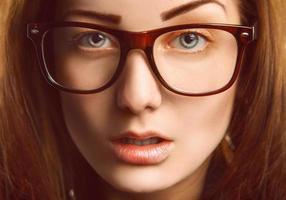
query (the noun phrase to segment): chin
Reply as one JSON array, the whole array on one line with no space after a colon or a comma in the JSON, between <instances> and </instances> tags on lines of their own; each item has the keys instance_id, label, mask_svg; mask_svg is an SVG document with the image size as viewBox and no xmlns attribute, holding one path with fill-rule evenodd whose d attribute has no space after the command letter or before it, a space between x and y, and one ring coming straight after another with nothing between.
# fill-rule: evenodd
<instances>
[{"instance_id":1,"label":"chin","mask_svg":"<svg viewBox=\"0 0 286 200\"><path fill-rule=\"evenodd\" d=\"M123 176L121 175L113 177L106 178L105 181L111 185L111 186L117 190L124 192L133 193L149 193L158 191L163 190L171 186L177 182L174 180L168 180L156 177L152 177L151 175L147 176L144 177L139 175L133 176L126 176L128 175Z\"/></svg>"},{"instance_id":2,"label":"chin","mask_svg":"<svg viewBox=\"0 0 286 200\"><path fill-rule=\"evenodd\" d=\"M140 184L134 185L136 184L130 184L126 183L126 182L122 184L118 183L113 183L112 187L113 186L116 189L123 192L134 193L150 193L157 192L164 189L169 188L165 185L161 184L152 184L152 185L141 180Z\"/></svg>"}]
</instances>

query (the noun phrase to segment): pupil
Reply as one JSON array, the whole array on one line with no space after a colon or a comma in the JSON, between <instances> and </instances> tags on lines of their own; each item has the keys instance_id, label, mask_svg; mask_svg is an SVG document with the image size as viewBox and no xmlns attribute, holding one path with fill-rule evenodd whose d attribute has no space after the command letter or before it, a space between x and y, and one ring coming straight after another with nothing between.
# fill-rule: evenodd
<instances>
[{"instance_id":1,"label":"pupil","mask_svg":"<svg viewBox=\"0 0 286 200\"><path fill-rule=\"evenodd\" d=\"M191 34L186 34L181 37L180 40L182 45L187 48L191 48L195 47L198 43L199 42L198 37L196 34L190 33Z\"/></svg>"},{"instance_id":2,"label":"pupil","mask_svg":"<svg viewBox=\"0 0 286 200\"><path fill-rule=\"evenodd\" d=\"M193 34L189 34L185 36L184 39L185 43L189 44L190 43L191 43L198 38Z\"/></svg>"},{"instance_id":3,"label":"pupil","mask_svg":"<svg viewBox=\"0 0 286 200\"><path fill-rule=\"evenodd\" d=\"M97 33L93 35L92 34L91 41L93 44L96 44L104 40L104 36L98 33Z\"/></svg>"}]
</instances>

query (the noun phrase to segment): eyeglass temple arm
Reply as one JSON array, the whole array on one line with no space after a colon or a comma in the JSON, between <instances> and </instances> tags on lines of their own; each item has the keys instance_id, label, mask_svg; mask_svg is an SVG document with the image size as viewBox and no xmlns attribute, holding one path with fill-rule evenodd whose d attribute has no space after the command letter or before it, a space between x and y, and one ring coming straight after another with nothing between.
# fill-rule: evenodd
<instances>
[{"instance_id":1,"label":"eyeglass temple arm","mask_svg":"<svg viewBox=\"0 0 286 200\"><path fill-rule=\"evenodd\" d=\"M258 22L255 22L253 26L252 27L252 32L253 30L252 36L253 38L252 39L253 41L258 39Z\"/></svg>"}]
</instances>

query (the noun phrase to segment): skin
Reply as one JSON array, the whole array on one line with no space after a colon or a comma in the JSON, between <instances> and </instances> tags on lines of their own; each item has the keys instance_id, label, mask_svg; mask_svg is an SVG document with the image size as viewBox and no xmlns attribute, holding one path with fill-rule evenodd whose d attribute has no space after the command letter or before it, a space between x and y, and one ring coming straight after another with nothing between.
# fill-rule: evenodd
<instances>
[{"instance_id":1,"label":"skin","mask_svg":"<svg viewBox=\"0 0 286 200\"><path fill-rule=\"evenodd\" d=\"M61 92L62 107L66 125L73 140L79 150L93 168L107 184L103 186L103 190L106 195L106 199L150 199L154 200L165 199L177 200L182 199L198 199L202 189L212 153L223 139L231 116L236 88L235 84L225 92L211 96L197 97L188 97L175 94L164 88L156 78L143 51L137 49L129 51L124 70L114 85L102 92L95 94L83 95ZM238 5L233 0L224 0L218 1L225 6L225 11L215 3L208 3L193 10L177 16L167 21L161 22L160 13L191 1L189 0L174 0L170 1L160 0L149 1L131 0L65 0L63 6L59 5L59 13L78 8L121 15L121 23L116 25L96 19L88 19L76 16L68 16L64 20L82 21L100 24L115 28L132 31L140 31L187 23L228 23L240 24ZM118 162L112 155L107 147L108 138L128 130L140 132L150 130L155 130L174 139L174 146L167 160L158 165L134 165ZM226 53L225 58L229 57Z\"/></svg>"}]
</instances>

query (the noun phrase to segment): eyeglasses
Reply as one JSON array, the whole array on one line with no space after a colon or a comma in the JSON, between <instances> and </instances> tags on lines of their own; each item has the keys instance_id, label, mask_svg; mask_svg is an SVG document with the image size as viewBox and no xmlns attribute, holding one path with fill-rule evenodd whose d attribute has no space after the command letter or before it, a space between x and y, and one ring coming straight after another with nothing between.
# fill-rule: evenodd
<instances>
[{"instance_id":1,"label":"eyeglasses","mask_svg":"<svg viewBox=\"0 0 286 200\"><path fill-rule=\"evenodd\" d=\"M109 87L116 81L123 69L129 51L133 49L142 49L145 53L148 59L153 72L164 87L177 94L188 96L203 96L216 94L224 91L231 87L238 76L242 61L243 55L248 44L256 39L256 31L255 26L250 27L246 26L223 24L189 24L179 25L141 32L132 32L112 29L104 26L94 24L78 22L61 22L59 23L31 23L27 25L27 35L34 43L39 58L42 73L48 82L53 86L58 89L73 93L86 94L99 92Z\"/></svg>"}]
</instances>

